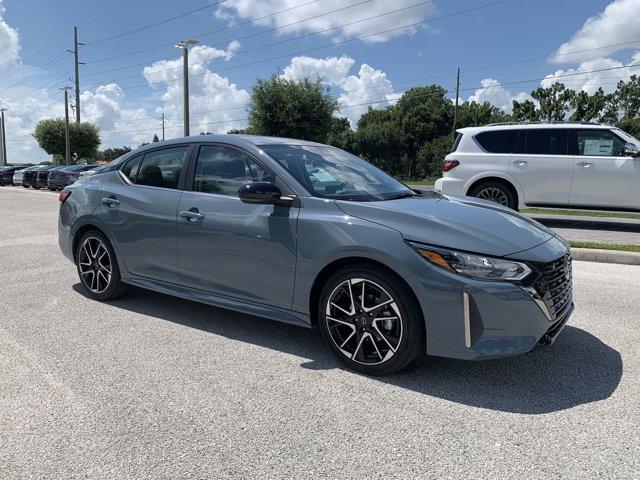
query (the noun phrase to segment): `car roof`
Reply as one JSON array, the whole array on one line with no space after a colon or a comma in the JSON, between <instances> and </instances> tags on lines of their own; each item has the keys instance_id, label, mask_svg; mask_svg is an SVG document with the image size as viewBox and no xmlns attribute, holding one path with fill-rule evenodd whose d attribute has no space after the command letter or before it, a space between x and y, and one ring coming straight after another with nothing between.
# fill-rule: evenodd
<instances>
[{"instance_id":1,"label":"car roof","mask_svg":"<svg viewBox=\"0 0 640 480\"><path fill-rule=\"evenodd\" d=\"M172 139L159 142L155 142L135 150L135 152L140 152L161 146L187 143L224 143L240 147L253 146L276 145L296 145L319 146L326 146L316 142L287 138L249 135L227 134L211 134L209 135L199 135Z\"/></svg>"},{"instance_id":2,"label":"car roof","mask_svg":"<svg viewBox=\"0 0 640 480\"><path fill-rule=\"evenodd\" d=\"M616 129L616 127L608 125L591 123L552 122L525 122L521 123L508 123L492 124L484 126L461 128L455 131L465 134L474 134L486 131L497 130L511 130L534 129L612 129Z\"/></svg>"}]
</instances>

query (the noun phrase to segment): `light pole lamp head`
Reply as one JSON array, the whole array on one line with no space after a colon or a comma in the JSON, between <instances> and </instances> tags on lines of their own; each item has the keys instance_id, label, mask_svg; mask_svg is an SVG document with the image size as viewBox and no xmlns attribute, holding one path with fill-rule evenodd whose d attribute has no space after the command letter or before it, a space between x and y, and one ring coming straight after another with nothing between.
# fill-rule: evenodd
<instances>
[{"instance_id":1,"label":"light pole lamp head","mask_svg":"<svg viewBox=\"0 0 640 480\"><path fill-rule=\"evenodd\" d=\"M197 41L199 40L193 39L188 39L179 42L174 45L175 48L180 48L185 49L189 47L187 46L194 45L200 42Z\"/></svg>"}]
</instances>

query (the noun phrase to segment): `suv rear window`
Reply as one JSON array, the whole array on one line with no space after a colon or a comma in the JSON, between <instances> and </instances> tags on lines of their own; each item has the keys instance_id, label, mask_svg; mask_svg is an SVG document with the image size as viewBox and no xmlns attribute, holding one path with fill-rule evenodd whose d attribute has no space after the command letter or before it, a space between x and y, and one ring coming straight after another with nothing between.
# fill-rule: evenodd
<instances>
[{"instance_id":1,"label":"suv rear window","mask_svg":"<svg viewBox=\"0 0 640 480\"><path fill-rule=\"evenodd\" d=\"M526 129L526 154L555 155L568 155L568 129Z\"/></svg>"},{"instance_id":2,"label":"suv rear window","mask_svg":"<svg viewBox=\"0 0 640 480\"><path fill-rule=\"evenodd\" d=\"M493 130L491 131L486 131L478 134L475 138L476 140L484 150L490 153L512 153L515 143L517 135L517 130Z\"/></svg>"}]
</instances>

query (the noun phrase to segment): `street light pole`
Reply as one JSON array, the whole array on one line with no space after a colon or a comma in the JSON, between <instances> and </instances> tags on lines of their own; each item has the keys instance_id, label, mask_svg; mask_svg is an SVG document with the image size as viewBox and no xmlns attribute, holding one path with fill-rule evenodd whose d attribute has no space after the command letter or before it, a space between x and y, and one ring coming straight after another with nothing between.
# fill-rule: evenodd
<instances>
[{"instance_id":1,"label":"street light pole","mask_svg":"<svg viewBox=\"0 0 640 480\"><path fill-rule=\"evenodd\" d=\"M175 44L174 47L183 49L183 105L184 127L184 136L190 136L189 113L189 81L188 58L188 46L198 43L196 39L188 39Z\"/></svg>"},{"instance_id":2,"label":"street light pole","mask_svg":"<svg viewBox=\"0 0 640 480\"><path fill-rule=\"evenodd\" d=\"M71 163L70 138L69 135L69 112L68 95L68 91L72 88L69 86L64 86L59 88L60 90L64 92L65 108L65 161L66 165L70 165Z\"/></svg>"},{"instance_id":3,"label":"street light pole","mask_svg":"<svg viewBox=\"0 0 640 480\"><path fill-rule=\"evenodd\" d=\"M6 166L8 163L7 159L6 140L5 118L4 113L6 110L6 108L0 108L0 131L1 141L2 165Z\"/></svg>"}]
</instances>

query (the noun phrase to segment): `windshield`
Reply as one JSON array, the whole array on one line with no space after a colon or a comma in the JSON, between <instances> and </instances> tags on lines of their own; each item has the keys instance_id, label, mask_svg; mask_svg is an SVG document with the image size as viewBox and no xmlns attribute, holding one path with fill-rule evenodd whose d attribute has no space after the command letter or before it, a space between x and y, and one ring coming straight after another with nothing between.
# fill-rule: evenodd
<instances>
[{"instance_id":1,"label":"windshield","mask_svg":"<svg viewBox=\"0 0 640 480\"><path fill-rule=\"evenodd\" d=\"M315 197L354 201L369 201L388 200L417 195L413 191L401 183L364 160L333 147L325 146L291 145L267 145L259 147L283 167Z\"/></svg>"},{"instance_id":2,"label":"windshield","mask_svg":"<svg viewBox=\"0 0 640 480\"><path fill-rule=\"evenodd\" d=\"M640 148L640 140L636 139L635 137L624 131L616 128L617 129L613 129L614 132L623 137L623 139L630 143L633 143Z\"/></svg>"}]
</instances>

